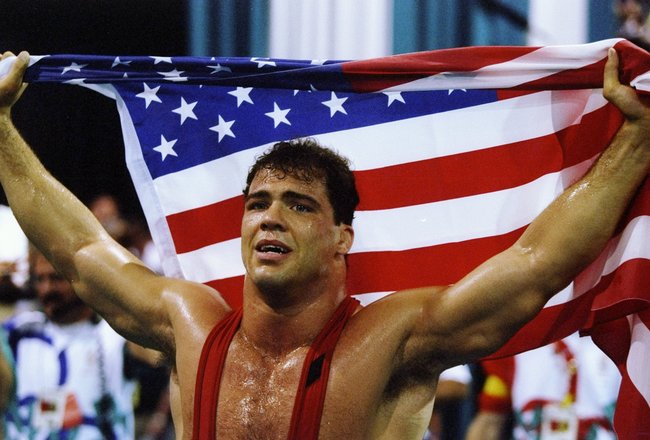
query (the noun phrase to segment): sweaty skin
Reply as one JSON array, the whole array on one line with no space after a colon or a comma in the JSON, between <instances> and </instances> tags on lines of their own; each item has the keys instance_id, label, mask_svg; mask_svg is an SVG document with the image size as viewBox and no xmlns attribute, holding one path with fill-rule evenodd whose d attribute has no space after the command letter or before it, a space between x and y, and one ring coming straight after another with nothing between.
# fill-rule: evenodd
<instances>
[{"instance_id":1,"label":"sweaty skin","mask_svg":"<svg viewBox=\"0 0 650 440\"><path fill-rule=\"evenodd\" d=\"M439 373L450 366L471 362L496 350L599 254L639 185L646 178L650 164L650 113L630 88L618 83L618 57L612 50L605 71L605 96L623 111L627 121L592 170L548 207L512 247L487 261L452 286L420 288L396 293L355 312L345 327L334 353L320 431L320 439L421 439L429 420ZM218 410L217 437L232 439L286 439L298 380L307 348L345 296L346 256L355 237L352 226L336 223L322 180L308 183L289 176L283 179L263 169L252 182L242 221L242 256L246 270L242 323L228 351ZM20 95L27 54L21 54L8 75L0 80L0 178L15 215L28 236L73 284L77 293L127 338L165 353L173 363L171 390L173 414L178 438L191 439L195 381L201 348L210 330L230 310L217 292L203 285L156 275L110 237L86 208L45 170L13 126L9 111Z\"/></svg>"}]
</instances>

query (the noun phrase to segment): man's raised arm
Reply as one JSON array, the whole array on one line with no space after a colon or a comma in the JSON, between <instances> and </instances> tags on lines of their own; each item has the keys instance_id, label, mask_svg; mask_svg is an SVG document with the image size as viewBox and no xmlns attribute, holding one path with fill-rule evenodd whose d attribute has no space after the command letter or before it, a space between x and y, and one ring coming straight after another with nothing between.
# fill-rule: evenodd
<instances>
[{"instance_id":1,"label":"man's raised arm","mask_svg":"<svg viewBox=\"0 0 650 440\"><path fill-rule=\"evenodd\" d=\"M184 292L208 291L207 287L157 276L134 256L112 239L89 210L46 170L13 125L10 114L11 108L19 98L24 88L22 78L28 63L28 54L24 51L17 58L7 75L0 79L0 180L15 216L28 237L66 278L71 281L78 295L110 322L112 326L126 337L142 345L169 353L173 348L172 327L173 311ZM208 301L219 300L210 289L209 295L192 295ZM3 58L13 54L6 53Z\"/></svg>"},{"instance_id":2,"label":"man's raised arm","mask_svg":"<svg viewBox=\"0 0 650 440\"><path fill-rule=\"evenodd\" d=\"M637 190L646 178L650 169L650 109L643 104L633 89L620 83L618 77L618 54L611 48L604 76L604 96L622 111L626 120L608 147L587 174L579 181L570 187L536 218L513 246L484 263L455 285L447 289L440 295L427 295L429 288L421 291L427 305L414 333L426 338L439 358L455 363L486 355L499 348L523 325L534 317L551 297L570 283L604 248Z\"/></svg>"},{"instance_id":3,"label":"man's raised arm","mask_svg":"<svg viewBox=\"0 0 650 440\"><path fill-rule=\"evenodd\" d=\"M73 261L76 252L92 242L105 241L108 237L99 224L80 202L47 172L15 128L11 119L11 108L19 98L26 85L21 80L27 66L29 57L26 52L22 52L15 61L8 74L0 80L0 180L12 209L30 240L50 259L56 262L57 268L69 278L73 280L78 279ZM3 58L12 54L7 53Z\"/></svg>"}]
</instances>

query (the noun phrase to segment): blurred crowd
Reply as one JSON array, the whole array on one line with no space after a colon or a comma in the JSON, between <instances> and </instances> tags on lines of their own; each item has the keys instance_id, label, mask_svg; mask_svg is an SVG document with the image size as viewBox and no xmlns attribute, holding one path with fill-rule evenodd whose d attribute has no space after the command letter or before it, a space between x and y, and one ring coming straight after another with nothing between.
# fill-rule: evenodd
<instances>
[{"instance_id":1,"label":"blurred crowd","mask_svg":"<svg viewBox=\"0 0 650 440\"><path fill-rule=\"evenodd\" d=\"M8 207L0 205L0 362L0 405L5 415L0 437L11 439L37 439L46 438L169 439L173 437L168 391L169 370L165 361L157 353L127 342L117 334L76 296L72 287L27 240ZM110 195L101 195L89 202L89 207L110 234L144 261L152 270L160 272L160 261L145 223L138 219L127 219L121 212L117 199Z\"/></svg>"},{"instance_id":2,"label":"blurred crowd","mask_svg":"<svg viewBox=\"0 0 650 440\"><path fill-rule=\"evenodd\" d=\"M646 50L650 49L650 23L649 19L650 3L646 0L614 0L614 9L619 21L619 27L617 31L617 36L628 39Z\"/></svg>"}]
</instances>

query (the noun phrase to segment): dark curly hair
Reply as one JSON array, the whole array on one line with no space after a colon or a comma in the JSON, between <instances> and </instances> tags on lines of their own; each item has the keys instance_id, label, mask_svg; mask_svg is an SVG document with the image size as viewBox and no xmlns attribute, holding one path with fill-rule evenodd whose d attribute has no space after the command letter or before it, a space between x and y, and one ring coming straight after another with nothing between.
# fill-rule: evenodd
<instances>
[{"instance_id":1,"label":"dark curly hair","mask_svg":"<svg viewBox=\"0 0 650 440\"><path fill-rule=\"evenodd\" d=\"M354 217L354 212L359 202L359 197L355 184L355 180L347 159L331 150L322 146L312 139L304 138L288 141L284 141L274 144L271 148L258 158L249 171L243 195L248 195L251 183L260 170L272 170L276 177L283 178L288 175L306 182L311 182L317 179L323 179L329 199L334 211L334 220L336 224L342 223L351 225Z\"/></svg>"}]
</instances>

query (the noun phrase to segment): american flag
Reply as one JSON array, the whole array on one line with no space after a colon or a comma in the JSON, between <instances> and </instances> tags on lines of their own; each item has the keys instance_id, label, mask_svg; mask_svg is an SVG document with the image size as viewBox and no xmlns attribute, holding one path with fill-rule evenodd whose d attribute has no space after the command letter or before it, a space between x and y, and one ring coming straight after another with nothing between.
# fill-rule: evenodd
<instances>
[{"instance_id":1,"label":"american flag","mask_svg":"<svg viewBox=\"0 0 650 440\"><path fill-rule=\"evenodd\" d=\"M309 136L349 157L355 170L361 201L355 220L355 244L349 256L349 292L368 303L392 291L418 286L452 284L483 261L512 244L525 228L561 191L584 174L621 125L622 117L601 95L602 75L608 47L615 46L621 55L621 79L642 91L650 91L650 55L624 40L614 39L584 45L537 47L475 47L423 52L362 61L67 55L34 56L25 78L29 82L59 82L88 87L117 100L127 152L127 163L167 275L202 282L217 288L234 307L240 304L244 270L240 257L239 230L245 176L255 157L277 141ZM650 288L650 185L647 180L615 236L600 257L567 288L550 300L539 316L521 330L497 355L506 355L540 346L579 330L590 331L618 364L624 377L617 430L621 439L650 438L649 314Z\"/></svg>"}]
</instances>

